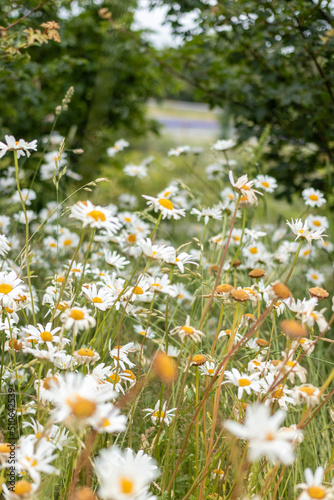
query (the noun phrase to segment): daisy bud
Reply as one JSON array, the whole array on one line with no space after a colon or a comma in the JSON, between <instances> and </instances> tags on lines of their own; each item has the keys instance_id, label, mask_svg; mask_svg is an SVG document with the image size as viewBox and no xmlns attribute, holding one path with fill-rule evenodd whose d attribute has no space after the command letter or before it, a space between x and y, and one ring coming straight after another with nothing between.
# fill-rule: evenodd
<instances>
[{"instance_id":1,"label":"daisy bud","mask_svg":"<svg viewBox=\"0 0 334 500\"><path fill-rule=\"evenodd\" d=\"M176 379L177 375L177 368L176 364L172 358L161 351L158 351L153 361L153 369L156 375L164 382L170 384Z\"/></svg>"},{"instance_id":2,"label":"daisy bud","mask_svg":"<svg viewBox=\"0 0 334 500\"><path fill-rule=\"evenodd\" d=\"M280 324L281 329L285 335L291 338L300 337L306 337L307 333L307 332L303 325L300 323L294 320L283 320Z\"/></svg>"}]
</instances>

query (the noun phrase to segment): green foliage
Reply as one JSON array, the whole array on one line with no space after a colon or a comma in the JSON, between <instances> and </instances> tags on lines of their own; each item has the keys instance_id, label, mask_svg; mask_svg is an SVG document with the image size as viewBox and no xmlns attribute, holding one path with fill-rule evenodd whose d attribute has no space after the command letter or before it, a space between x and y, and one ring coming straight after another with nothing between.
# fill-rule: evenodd
<instances>
[{"instance_id":1,"label":"green foliage","mask_svg":"<svg viewBox=\"0 0 334 500\"><path fill-rule=\"evenodd\" d=\"M333 9L328 2L313 2L309 0L293 0L286 2L243 0L229 0L217 3L198 0L151 0L151 5L164 4L168 6L168 16L176 33L183 35L185 43L177 50L169 50L169 63L195 90L196 98L222 108L234 117L234 124L241 142L260 135L266 126L271 124L271 133L266 158L270 173L286 185L285 194L291 195L295 190L305 187L312 181L312 186L331 192L331 174L334 152L332 115L334 106L333 79L334 75L333 54L334 41L332 28L333 20ZM190 12L197 17L194 29L186 30L182 25L183 15Z\"/></svg>"}]
</instances>

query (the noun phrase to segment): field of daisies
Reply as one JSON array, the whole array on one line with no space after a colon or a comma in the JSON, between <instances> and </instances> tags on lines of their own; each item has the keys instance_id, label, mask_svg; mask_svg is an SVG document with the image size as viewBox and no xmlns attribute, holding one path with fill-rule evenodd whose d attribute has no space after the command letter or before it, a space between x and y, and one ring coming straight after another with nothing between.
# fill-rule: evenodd
<instances>
[{"instance_id":1,"label":"field of daisies","mask_svg":"<svg viewBox=\"0 0 334 500\"><path fill-rule=\"evenodd\" d=\"M122 176L135 179L131 189L114 197L112 179L97 178L84 186L68 162L65 139L55 132L48 139L27 141L7 134L0 143L0 162L6 162L0 183L2 210L0 217L1 390L0 419L0 486L4 500L154 500L334 499L333 327L333 252L327 198L310 184L290 208L292 216L285 221L275 203L276 179L260 173L252 178L234 158L236 145L232 140L220 140L203 151L211 161L194 176L194 184L179 178L167 183L161 191L145 183L156 167L151 157L138 165L124 163ZM185 159L191 173L203 150L185 145L170 150L165 159L170 164ZM105 147L110 160L120 162L131 146L125 139ZM52 188L54 198L41 207L35 188L36 179ZM36 157L41 158L33 180L25 177L25 166ZM64 198L60 185L77 182L77 189ZM108 195L109 204L99 203L100 185Z\"/></svg>"}]
</instances>

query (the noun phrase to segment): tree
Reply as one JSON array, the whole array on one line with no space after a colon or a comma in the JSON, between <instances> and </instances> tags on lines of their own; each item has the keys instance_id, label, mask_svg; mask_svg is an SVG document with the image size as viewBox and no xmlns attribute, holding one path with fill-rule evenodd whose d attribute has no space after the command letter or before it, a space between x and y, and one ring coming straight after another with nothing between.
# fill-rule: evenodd
<instances>
[{"instance_id":1,"label":"tree","mask_svg":"<svg viewBox=\"0 0 334 500\"><path fill-rule=\"evenodd\" d=\"M175 32L183 36L184 43L180 48L168 51L168 63L195 88L196 98L222 108L233 115L236 129L241 142L253 136L259 137L269 124L271 129L267 153L264 157L271 173L279 180L286 184L285 194L290 194L312 182L312 186L330 191L332 187L331 172L334 161L333 122L332 118L334 107L333 8L330 2L317 2L310 0L291 0L287 1L267 0L227 0L217 2L205 0L151 0L151 6L164 4L168 6L167 18L171 23ZM193 29L185 30L182 23L185 15L190 12L197 17Z\"/></svg>"}]
</instances>

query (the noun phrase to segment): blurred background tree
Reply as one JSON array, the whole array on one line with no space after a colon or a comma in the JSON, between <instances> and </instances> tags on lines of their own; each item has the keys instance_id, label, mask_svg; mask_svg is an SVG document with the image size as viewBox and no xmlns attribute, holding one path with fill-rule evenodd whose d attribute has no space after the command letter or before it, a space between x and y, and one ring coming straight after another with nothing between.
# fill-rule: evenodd
<instances>
[{"instance_id":1,"label":"blurred background tree","mask_svg":"<svg viewBox=\"0 0 334 500\"><path fill-rule=\"evenodd\" d=\"M334 160L334 123L332 119L334 108L334 56L333 3L326 0L226 0L222 1L200 0L150 0L151 6L164 5L169 6L167 18L172 25L175 33L182 37L184 42L177 50L171 49L164 56L164 63L169 65L193 87L195 99L223 108L225 113L231 115L239 141L243 142L254 136L260 137L266 127L270 126L269 142L264 164L269 173L285 184L284 194L289 196L296 190L310 185L331 193L333 184L332 176ZM195 16L194 28L185 30L182 19L191 12Z\"/></svg>"}]
</instances>

